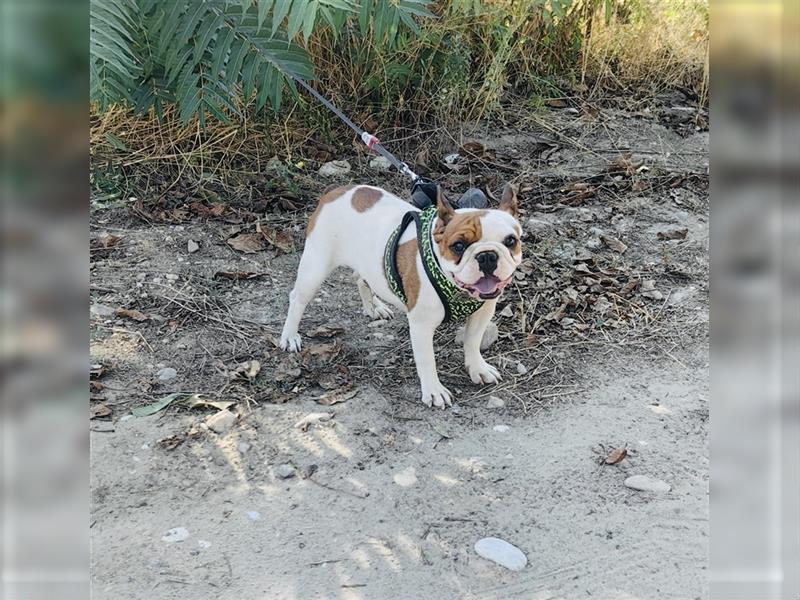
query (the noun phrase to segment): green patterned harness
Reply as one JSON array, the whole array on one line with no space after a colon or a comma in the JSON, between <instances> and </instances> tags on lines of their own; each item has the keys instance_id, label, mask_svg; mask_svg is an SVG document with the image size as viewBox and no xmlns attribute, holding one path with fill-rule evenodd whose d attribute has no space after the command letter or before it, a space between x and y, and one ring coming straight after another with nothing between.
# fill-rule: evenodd
<instances>
[{"instance_id":1,"label":"green patterned harness","mask_svg":"<svg viewBox=\"0 0 800 600\"><path fill-rule=\"evenodd\" d=\"M384 255L384 268L387 281L392 291L405 305L407 301L401 278L397 268L397 251L400 239L404 231L412 221L416 221L418 248L424 268L429 279L441 301L445 311L444 321L465 319L481 307L484 302L472 298L452 282L443 271L433 250L432 227L436 212L436 207L432 206L420 212L410 211L405 214L400 224L391 234L386 245Z\"/></svg>"}]
</instances>

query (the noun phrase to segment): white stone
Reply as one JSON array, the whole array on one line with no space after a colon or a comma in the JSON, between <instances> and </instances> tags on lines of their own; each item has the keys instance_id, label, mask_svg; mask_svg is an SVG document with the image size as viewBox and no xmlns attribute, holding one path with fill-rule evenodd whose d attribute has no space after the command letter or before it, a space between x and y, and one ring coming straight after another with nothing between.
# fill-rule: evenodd
<instances>
[{"instance_id":1,"label":"white stone","mask_svg":"<svg viewBox=\"0 0 800 600\"><path fill-rule=\"evenodd\" d=\"M508 425L504 425L500 424L502 425L497 425L493 427L494 431L502 433L506 432L510 430L510 428Z\"/></svg>"},{"instance_id":2,"label":"white stone","mask_svg":"<svg viewBox=\"0 0 800 600\"><path fill-rule=\"evenodd\" d=\"M642 475L635 475L628 478L623 482L626 487L640 491L646 491L660 493L670 492L671 486L663 481Z\"/></svg>"},{"instance_id":3,"label":"white stone","mask_svg":"<svg viewBox=\"0 0 800 600\"><path fill-rule=\"evenodd\" d=\"M325 163L320 168L318 172L321 176L331 177L344 175L350 172L352 168L349 162L345 160L338 160Z\"/></svg>"},{"instance_id":4,"label":"white stone","mask_svg":"<svg viewBox=\"0 0 800 600\"><path fill-rule=\"evenodd\" d=\"M161 540L165 542L170 543L182 542L190 537L190 532L186 528L182 527L176 527L168 531L162 536Z\"/></svg>"},{"instance_id":5,"label":"white stone","mask_svg":"<svg viewBox=\"0 0 800 600\"><path fill-rule=\"evenodd\" d=\"M226 409L208 417L205 422L209 429L210 429L216 433L221 434L229 430L237 420L237 415Z\"/></svg>"},{"instance_id":6,"label":"white stone","mask_svg":"<svg viewBox=\"0 0 800 600\"><path fill-rule=\"evenodd\" d=\"M415 468L411 466L395 474L393 478L394 482L402 487L408 487L412 486L416 484L418 480Z\"/></svg>"},{"instance_id":7,"label":"white stone","mask_svg":"<svg viewBox=\"0 0 800 600\"><path fill-rule=\"evenodd\" d=\"M187 243L187 250L189 253L193 253L198 251L200 247L198 243L197 242L193 240L189 240Z\"/></svg>"},{"instance_id":8,"label":"white stone","mask_svg":"<svg viewBox=\"0 0 800 600\"><path fill-rule=\"evenodd\" d=\"M286 463L281 465L277 467L276 472L277 476L283 479L287 479L293 477L295 474L295 469L293 465Z\"/></svg>"},{"instance_id":9,"label":"white stone","mask_svg":"<svg viewBox=\"0 0 800 600\"><path fill-rule=\"evenodd\" d=\"M496 396L490 396L487 401L486 408L491 409L501 408L505 406L505 401L500 398Z\"/></svg>"},{"instance_id":10,"label":"white stone","mask_svg":"<svg viewBox=\"0 0 800 600\"><path fill-rule=\"evenodd\" d=\"M168 381L174 379L177 375L177 371L173 368L169 367L165 367L158 371L157 376L160 381Z\"/></svg>"},{"instance_id":11,"label":"white stone","mask_svg":"<svg viewBox=\"0 0 800 600\"><path fill-rule=\"evenodd\" d=\"M386 171L390 170L391 164L389 160L383 156L379 155L372 159L369 163L370 168L372 168L378 171Z\"/></svg>"},{"instance_id":12,"label":"white stone","mask_svg":"<svg viewBox=\"0 0 800 600\"><path fill-rule=\"evenodd\" d=\"M261 520L262 517L260 512L256 511L247 511L246 515L250 521L255 522Z\"/></svg>"},{"instance_id":13,"label":"white stone","mask_svg":"<svg viewBox=\"0 0 800 600\"><path fill-rule=\"evenodd\" d=\"M208 548L211 546L211 542L204 540L198 540L198 546L201 548Z\"/></svg>"},{"instance_id":14,"label":"white stone","mask_svg":"<svg viewBox=\"0 0 800 600\"><path fill-rule=\"evenodd\" d=\"M115 312L115 308L102 304L95 303L90 305L90 313L93 315L103 317L108 317L113 316Z\"/></svg>"},{"instance_id":15,"label":"white stone","mask_svg":"<svg viewBox=\"0 0 800 600\"><path fill-rule=\"evenodd\" d=\"M512 571L521 571L527 564L527 558L523 552L515 546L501 539L492 537L488 537L480 540L475 543L474 548L477 554L482 557L492 561Z\"/></svg>"},{"instance_id":16,"label":"white stone","mask_svg":"<svg viewBox=\"0 0 800 600\"><path fill-rule=\"evenodd\" d=\"M528 373L528 369L527 368L523 363L517 361L516 366L516 370L519 375L524 375Z\"/></svg>"}]
</instances>

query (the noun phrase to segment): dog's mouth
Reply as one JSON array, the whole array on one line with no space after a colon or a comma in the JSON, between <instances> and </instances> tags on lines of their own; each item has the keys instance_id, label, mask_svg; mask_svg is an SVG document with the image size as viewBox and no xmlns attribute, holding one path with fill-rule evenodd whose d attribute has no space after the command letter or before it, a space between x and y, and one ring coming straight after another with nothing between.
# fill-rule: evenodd
<instances>
[{"instance_id":1,"label":"dog's mouth","mask_svg":"<svg viewBox=\"0 0 800 600\"><path fill-rule=\"evenodd\" d=\"M457 278L454 278L457 285L468 292L473 298L485 300L498 297L511 280L513 275L502 281L497 277L493 275L488 275L482 277L475 282L470 284L461 281Z\"/></svg>"}]
</instances>

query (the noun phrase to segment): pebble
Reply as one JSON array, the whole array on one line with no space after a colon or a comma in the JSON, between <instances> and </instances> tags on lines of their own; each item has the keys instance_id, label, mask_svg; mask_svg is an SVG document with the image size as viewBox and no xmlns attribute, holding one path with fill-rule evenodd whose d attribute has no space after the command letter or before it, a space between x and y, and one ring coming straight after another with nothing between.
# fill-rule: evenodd
<instances>
[{"instance_id":1,"label":"pebble","mask_svg":"<svg viewBox=\"0 0 800 600\"><path fill-rule=\"evenodd\" d=\"M165 275L166 280L171 281L173 282L178 280L178 275L173 273L169 273Z\"/></svg>"},{"instance_id":2,"label":"pebble","mask_svg":"<svg viewBox=\"0 0 800 600\"><path fill-rule=\"evenodd\" d=\"M205 422L209 429L210 429L216 433L221 434L229 430L237 420L237 415L227 410L222 410L206 419Z\"/></svg>"},{"instance_id":3,"label":"pebble","mask_svg":"<svg viewBox=\"0 0 800 600\"><path fill-rule=\"evenodd\" d=\"M494 431L503 433L509 431L510 427L508 425L504 425L500 424L502 425L497 425L493 427Z\"/></svg>"},{"instance_id":4,"label":"pebble","mask_svg":"<svg viewBox=\"0 0 800 600\"><path fill-rule=\"evenodd\" d=\"M527 557L520 549L506 541L498 538L489 537L478 540L475 544L474 548L477 554L482 557L492 561L512 571L521 571L527 564Z\"/></svg>"},{"instance_id":5,"label":"pebble","mask_svg":"<svg viewBox=\"0 0 800 600\"><path fill-rule=\"evenodd\" d=\"M526 366L522 363L517 361L516 366L516 370L518 374L523 375L527 374L528 370Z\"/></svg>"},{"instance_id":6,"label":"pebble","mask_svg":"<svg viewBox=\"0 0 800 600\"><path fill-rule=\"evenodd\" d=\"M394 482L402 487L408 487L412 486L416 484L418 480L415 468L411 466L395 474L393 478Z\"/></svg>"},{"instance_id":7,"label":"pebble","mask_svg":"<svg viewBox=\"0 0 800 600\"><path fill-rule=\"evenodd\" d=\"M198 546L201 548L208 548L211 546L211 542L203 540L198 540Z\"/></svg>"},{"instance_id":8,"label":"pebble","mask_svg":"<svg viewBox=\"0 0 800 600\"><path fill-rule=\"evenodd\" d=\"M193 240L189 240L187 243L187 250L189 253L193 253L198 251L200 247L198 243L197 242Z\"/></svg>"},{"instance_id":9,"label":"pebble","mask_svg":"<svg viewBox=\"0 0 800 600\"><path fill-rule=\"evenodd\" d=\"M527 223L527 227L530 232L535 234L539 233L543 233L553 228L553 224L547 221L541 220L542 219L530 218Z\"/></svg>"},{"instance_id":10,"label":"pebble","mask_svg":"<svg viewBox=\"0 0 800 600\"><path fill-rule=\"evenodd\" d=\"M168 531L162 536L161 540L165 542L170 543L182 542L190 537L190 532L186 528L182 527L176 527Z\"/></svg>"},{"instance_id":11,"label":"pebble","mask_svg":"<svg viewBox=\"0 0 800 600\"><path fill-rule=\"evenodd\" d=\"M276 475L282 479L287 479L291 478L295 476L295 469L293 465L286 463L279 465L276 469Z\"/></svg>"},{"instance_id":12,"label":"pebble","mask_svg":"<svg viewBox=\"0 0 800 600\"><path fill-rule=\"evenodd\" d=\"M256 511L247 511L246 515L249 520L253 522L259 521L262 517L260 512Z\"/></svg>"},{"instance_id":13,"label":"pebble","mask_svg":"<svg viewBox=\"0 0 800 600\"><path fill-rule=\"evenodd\" d=\"M239 442L237 445L237 450L242 454L246 454L247 452L250 448L250 444L246 442Z\"/></svg>"},{"instance_id":14,"label":"pebble","mask_svg":"<svg viewBox=\"0 0 800 600\"><path fill-rule=\"evenodd\" d=\"M591 237L585 244L585 248L592 250L598 250L602 248L604 244L602 242L599 237Z\"/></svg>"},{"instance_id":15,"label":"pebble","mask_svg":"<svg viewBox=\"0 0 800 600\"><path fill-rule=\"evenodd\" d=\"M372 159L369 163L370 168L374 169L378 171L386 171L390 170L391 166L390 161L386 158L382 156L378 155Z\"/></svg>"},{"instance_id":16,"label":"pebble","mask_svg":"<svg viewBox=\"0 0 800 600\"><path fill-rule=\"evenodd\" d=\"M642 475L635 475L627 478L623 483L626 487L640 491L645 491L661 493L670 492L671 486L663 481Z\"/></svg>"},{"instance_id":17,"label":"pebble","mask_svg":"<svg viewBox=\"0 0 800 600\"><path fill-rule=\"evenodd\" d=\"M94 303L90 307L90 313L93 315L103 317L109 317L114 315L115 309L107 305Z\"/></svg>"},{"instance_id":18,"label":"pebble","mask_svg":"<svg viewBox=\"0 0 800 600\"><path fill-rule=\"evenodd\" d=\"M345 160L339 160L335 161L331 161L324 164L320 168L318 172L320 175L329 177L343 175L349 173L352 168L349 162Z\"/></svg>"},{"instance_id":19,"label":"pebble","mask_svg":"<svg viewBox=\"0 0 800 600\"><path fill-rule=\"evenodd\" d=\"M173 379L177 376L177 371L173 368L169 367L165 367L158 371L157 376L160 381L169 381Z\"/></svg>"},{"instance_id":20,"label":"pebble","mask_svg":"<svg viewBox=\"0 0 800 600\"><path fill-rule=\"evenodd\" d=\"M491 409L501 408L505 406L505 401L500 398L496 396L490 396L487 401L486 408Z\"/></svg>"}]
</instances>

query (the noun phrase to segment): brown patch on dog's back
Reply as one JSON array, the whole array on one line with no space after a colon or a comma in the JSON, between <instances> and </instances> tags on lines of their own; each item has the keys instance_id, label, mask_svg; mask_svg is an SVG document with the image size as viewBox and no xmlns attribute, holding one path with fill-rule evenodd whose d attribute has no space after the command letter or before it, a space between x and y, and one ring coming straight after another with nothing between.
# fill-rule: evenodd
<instances>
[{"instance_id":1,"label":"brown patch on dog's back","mask_svg":"<svg viewBox=\"0 0 800 600\"><path fill-rule=\"evenodd\" d=\"M439 220L433 235L434 239L439 246L440 254L446 259L456 263L460 260L460 256L454 254L450 248L456 241L461 241L468 245L480 240L482 235L481 217L485 215L487 211L472 211L465 213L456 213L446 225Z\"/></svg>"},{"instance_id":2,"label":"brown patch on dog's back","mask_svg":"<svg viewBox=\"0 0 800 600\"><path fill-rule=\"evenodd\" d=\"M309 218L306 230L306 238L308 238L316 224L317 219L323 206L334 201L353 188L352 184L351 186L340 186L325 192L320 198L314 211Z\"/></svg>"},{"instance_id":3,"label":"brown patch on dog's back","mask_svg":"<svg viewBox=\"0 0 800 600\"><path fill-rule=\"evenodd\" d=\"M361 213L365 212L374 206L383 195L381 191L373 188L365 187L358 187L355 191L351 198L351 203L353 207L357 212Z\"/></svg>"},{"instance_id":4,"label":"brown patch on dog's back","mask_svg":"<svg viewBox=\"0 0 800 600\"><path fill-rule=\"evenodd\" d=\"M403 243L398 246L396 258L398 270L406 297L406 305L409 312L413 309L418 299L420 288L420 279L417 267L418 244L416 238Z\"/></svg>"}]
</instances>

